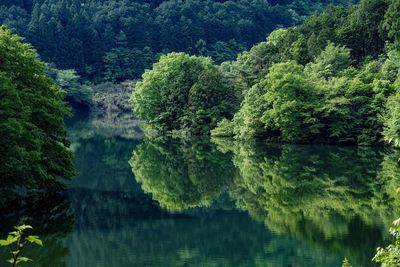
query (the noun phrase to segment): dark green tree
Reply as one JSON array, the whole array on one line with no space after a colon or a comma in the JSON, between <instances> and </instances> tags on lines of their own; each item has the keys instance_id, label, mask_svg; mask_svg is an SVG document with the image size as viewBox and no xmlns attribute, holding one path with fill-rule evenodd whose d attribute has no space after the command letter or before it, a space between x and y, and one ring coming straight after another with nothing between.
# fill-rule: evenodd
<instances>
[{"instance_id":1,"label":"dark green tree","mask_svg":"<svg viewBox=\"0 0 400 267\"><path fill-rule=\"evenodd\" d=\"M215 66L210 58L192 56L182 53L171 53L160 58L159 62L155 63L152 69L144 73L142 81L138 82L132 95L131 101L133 108L141 118L145 120L150 127L159 131L167 132L184 130L196 134L208 134L210 129L216 126L217 122L225 116L233 114L236 101L235 96L232 89L224 84L223 76Z\"/></svg>"},{"instance_id":2,"label":"dark green tree","mask_svg":"<svg viewBox=\"0 0 400 267\"><path fill-rule=\"evenodd\" d=\"M34 186L53 186L58 178L69 178L75 173L72 164L72 152L68 149L69 143L67 139L63 120L65 115L69 114L69 110L63 101L63 91L53 83L51 79L45 75L45 64L36 58L35 52L30 45L23 43L21 38L13 34L4 27L0 27L0 77L1 81L0 85L2 98L0 113L0 140L1 144L0 169L1 182L12 190L15 185Z\"/></svg>"}]
</instances>

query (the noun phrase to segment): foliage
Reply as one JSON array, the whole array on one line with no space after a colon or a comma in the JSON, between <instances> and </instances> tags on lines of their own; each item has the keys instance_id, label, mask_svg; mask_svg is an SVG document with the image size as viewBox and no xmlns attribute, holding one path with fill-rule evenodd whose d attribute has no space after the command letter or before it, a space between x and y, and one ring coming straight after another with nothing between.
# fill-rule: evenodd
<instances>
[{"instance_id":1,"label":"foliage","mask_svg":"<svg viewBox=\"0 0 400 267\"><path fill-rule=\"evenodd\" d=\"M399 91L398 89L396 94L390 97L387 103L387 107L388 111L387 118L385 121L385 127L383 132L384 138L387 143L391 144L396 147L400 147L400 89ZM399 87L400 85L400 78L398 82L397 83Z\"/></svg>"},{"instance_id":2,"label":"foliage","mask_svg":"<svg viewBox=\"0 0 400 267\"><path fill-rule=\"evenodd\" d=\"M75 173L72 164L72 152L68 150L68 142L63 120L65 116L69 114L69 110L63 101L63 91L53 83L51 79L44 74L45 64L36 59L35 51L27 44L23 43L21 38L13 34L4 27L0 27L0 56L1 60L0 67L0 87L2 98L0 112L0 144L2 148L0 154L0 173L2 186L8 190L12 190L18 185L50 188L57 183L56 178L69 178Z\"/></svg>"},{"instance_id":3,"label":"foliage","mask_svg":"<svg viewBox=\"0 0 400 267\"><path fill-rule=\"evenodd\" d=\"M79 109L88 110L92 105L93 90L91 86L81 83L81 78L74 69L59 70L53 66L49 65L47 67L47 72L50 77L52 77L56 84L61 87L65 91L65 95L64 99L68 102L74 107Z\"/></svg>"},{"instance_id":4,"label":"foliage","mask_svg":"<svg viewBox=\"0 0 400 267\"><path fill-rule=\"evenodd\" d=\"M394 0L389 0L389 6L385 14L385 20L383 25L386 30L388 31L388 35L396 41L398 45L400 45L399 40L400 42L400 34L398 29L400 28L400 19L398 15L400 11L400 4L398 1Z\"/></svg>"},{"instance_id":5,"label":"foliage","mask_svg":"<svg viewBox=\"0 0 400 267\"><path fill-rule=\"evenodd\" d=\"M15 231L10 232L5 240L0 240L0 246L6 246L10 247L11 253L12 258L8 260L12 267L19 266L21 262L26 262L31 261L29 258L21 256L22 251L28 242L39 246L43 246L43 244L39 237L35 235L30 235L26 236L25 231L28 229L32 229L32 226L28 225L20 225L15 227Z\"/></svg>"},{"instance_id":6,"label":"foliage","mask_svg":"<svg viewBox=\"0 0 400 267\"><path fill-rule=\"evenodd\" d=\"M390 228L390 232L392 236L394 236L395 240L394 244L389 245L385 248L378 247L377 250L376 254L373 259L373 261L381 263L381 267L398 266L400 263L400 235L399 226L400 220L398 219L393 222L393 227Z\"/></svg>"},{"instance_id":7,"label":"foliage","mask_svg":"<svg viewBox=\"0 0 400 267\"><path fill-rule=\"evenodd\" d=\"M211 129L213 129L221 118L230 118L238 105L236 97L233 91L230 87L227 86L222 75L222 73L215 68L210 68L209 70L205 70L198 78L198 80L192 87L189 92L188 102L183 119L182 118L183 127L190 130L193 134L209 133Z\"/></svg>"},{"instance_id":8,"label":"foliage","mask_svg":"<svg viewBox=\"0 0 400 267\"><path fill-rule=\"evenodd\" d=\"M352 266L348 260L349 259L345 258L342 263L342 267L352 267Z\"/></svg>"},{"instance_id":9,"label":"foliage","mask_svg":"<svg viewBox=\"0 0 400 267\"><path fill-rule=\"evenodd\" d=\"M113 48L111 51L107 52L103 58L104 64L104 79L108 81L114 82L121 82L126 80L130 80L136 78L140 76L143 70L150 68L152 64L156 59L150 47L146 47L141 50L135 48L131 49L125 48Z\"/></svg>"},{"instance_id":10,"label":"foliage","mask_svg":"<svg viewBox=\"0 0 400 267\"><path fill-rule=\"evenodd\" d=\"M238 111L229 122L225 121L211 133L229 134L241 140L257 137L292 143L316 142L366 145L386 143L395 146L398 142L398 100L397 94L399 81L398 46L389 42L388 31L397 24L391 13L396 9L396 4L382 0L364 0L348 9L341 7L331 7L321 14L311 16L301 25L284 30L280 29L271 33L267 40L253 47L250 51L242 53L228 71L234 84L244 81L246 86L242 90L244 98Z\"/></svg>"},{"instance_id":11,"label":"foliage","mask_svg":"<svg viewBox=\"0 0 400 267\"><path fill-rule=\"evenodd\" d=\"M265 93L262 97L264 101L263 107L264 111L261 118L265 131L273 138L275 134L279 135L281 140L285 142L302 142L312 140L314 135L319 133L319 130L322 126L315 117L314 112L315 107L318 103L316 97L316 92L313 85L305 75L302 67L293 61L281 63L272 66L265 80L263 80L256 86L260 86Z\"/></svg>"},{"instance_id":12,"label":"foliage","mask_svg":"<svg viewBox=\"0 0 400 267\"><path fill-rule=\"evenodd\" d=\"M325 49L315 58L314 62L312 62L308 65L309 69L305 72L313 74L320 78L328 79L334 77L339 76L340 72L346 69L351 66L350 50L344 46L337 46L331 42L329 42Z\"/></svg>"},{"instance_id":13,"label":"foliage","mask_svg":"<svg viewBox=\"0 0 400 267\"><path fill-rule=\"evenodd\" d=\"M217 127L212 130L211 133L212 136L221 137L230 137L234 135L233 132L233 126L231 122L225 118L224 117L217 125Z\"/></svg>"},{"instance_id":14,"label":"foliage","mask_svg":"<svg viewBox=\"0 0 400 267\"><path fill-rule=\"evenodd\" d=\"M100 0L45 0L11 1L6 0L0 3L0 23L7 26L26 38L34 46L45 61L55 63L59 69L76 69L78 74L93 81L133 79L138 78L145 68L157 60L159 53L178 51L205 56L211 56L217 63L234 59L237 53L264 39L266 35L278 27L293 26L301 21L302 17L321 10L330 3L350 4L354 0L333 0L275 1L271 2L260 0L231 0L227 1L201 0L182 1L178 0L167 1L133 0L106 1ZM129 64L129 69L125 68Z\"/></svg>"},{"instance_id":15,"label":"foliage","mask_svg":"<svg viewBox=\"0 0 400 267\"><path fill-rule=\"evenodd\" d=\"M234 110L235 102L235 95L232 89L225 85L223 76L219 69L214 66L210 58L192 56L182 53L171 53L160 58L160 61L154 64L152 70L146 71L143 76L143 80L137 83L134 93L132 95L131 101L134 111L153 128L162 132L181 131L181 130L196 134L208 134L211 129L214 128L218 121L224 117L231 115Z\"/></svg>"}]
</instances>

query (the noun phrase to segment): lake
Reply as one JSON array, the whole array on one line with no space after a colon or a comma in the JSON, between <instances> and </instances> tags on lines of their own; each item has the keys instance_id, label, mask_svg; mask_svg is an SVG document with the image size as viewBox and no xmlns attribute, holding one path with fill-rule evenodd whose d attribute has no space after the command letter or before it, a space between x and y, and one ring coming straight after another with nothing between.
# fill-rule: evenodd
<instances>
[{"instance_id":1,"label":"lake","mask_svg":"<svg viewBox=\"0 0 400 267\"><path fill-rule=\"evenodd\" d=\"M377 246L384 246L391 241L388 230L392 222L399 214L400 195L395 194L400 182L399 151L386 148L309 145L271 144L257 142L239 143L231 140L202 138L183 139L168 137L146 138L138 131L117 131L115 125L102 124L98 121L84 118L69 122L70 135L78 175L71 181L66 193L49 198L25 200L15 208L2 210L2 236L21 218L33 225L44 242L44 248L27 248L26 255L35 261L24 266L112 267L123 266L202 266L206 267L227 266L264 266L307 267L311 266L338 267L346 256L354 266L374 266L371 261ZM0 254L2 260L6 252Z\"/></svg>"}]
</instances>

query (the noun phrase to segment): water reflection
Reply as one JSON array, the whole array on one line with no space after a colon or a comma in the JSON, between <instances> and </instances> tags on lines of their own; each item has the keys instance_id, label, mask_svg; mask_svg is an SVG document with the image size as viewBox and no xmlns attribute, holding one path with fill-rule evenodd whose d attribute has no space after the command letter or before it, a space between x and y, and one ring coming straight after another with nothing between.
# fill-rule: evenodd
<instances>
[{"instance_id":1,"label":"water reflection","mask_svg":"<svg viewBox=\"0 0 400 267\"><path fill-rule=\"evenodd\" d=\"M141 185L144 192L152 194L153 198L159 202L162 207L172 211L180 211L194 207L206 207L210 206L211 202L219 196L227 185L231 183L234 171L229 155L223 153L217 150L216 145L210 143L208 139L194 139L187 143L185 140L170 138L156 138L158 139L147 140L136 148L131 159L130 164L137 180Z\"/></svg>"},{"instance_id":2,"label":"water reflection","mask_svg":"<svg viewBox=\"0 0 400 267\"><path fill-rule=\"evenodd\" d=\"M25 253L36 261L25 266L66 266L70 267L93 266L117 267L122 266L277 266L309 266L338 267L346 255L355 266L372 266L370 259L377 246L386 243L388 227L399 212L399 195L395 193L399 183L399 152L389 149L318 146L303 146L232 142L224 139L176 139L168 137L142 140L137 135L127 136L127 132L104 131L90 122L81 120L71 126L71 136L78 173L65 193L52 196L18 198L10 202L0 197L0 216L2 236L14 225L20 222L32 224L44 241L45 249L35 247ZM0 250L0 259L4 259L8 251Z\"/></svg>"},{"instance_id":3,"label":"water reflection","mask_svg":"<svg viewBox=\"0 0 400 267\"><path fill-rule=\"evenodd\" d=\"M230 195L235 201L238 208L248 211L251 216L265 223L269 229L279 233L285 233L324 249L328 252L336 251L348 257L358 264L369 265L376 247L382 243L390 224L398 213L398 196L395 190L400 178L397 159L399 155L396 151L369 148L283 145L240 144L230 146L234 151L233 162L240 172L230 189Z\"/></svg>"},{"instance_id":4,"label":"water reflection","mask_svg":"<svg viewBox=\"0 0 400 267\"><path fill-rule=\"evenodd\" d=\"M386 231L399 211L399 197L395 190L400 181L400 175L398 162L399 152L394 150L362 147L310 146L249 143L244 144L222 139L215 139L212 144L204 140L181 140L166 138L162 139L147 140L134 151L130 163L138 181L145 192L151 193L152 197L163 207L175 211L181 211L191 208L209 206L218 199L222 192L227 192L237 208L247 212L255 219L264 223L269 230L279 234L288 235L324 251L328 255L336 254L349 257L354 263L369 267L376 247L383 244L387 236Z\"/></svg>"}]
</instances>

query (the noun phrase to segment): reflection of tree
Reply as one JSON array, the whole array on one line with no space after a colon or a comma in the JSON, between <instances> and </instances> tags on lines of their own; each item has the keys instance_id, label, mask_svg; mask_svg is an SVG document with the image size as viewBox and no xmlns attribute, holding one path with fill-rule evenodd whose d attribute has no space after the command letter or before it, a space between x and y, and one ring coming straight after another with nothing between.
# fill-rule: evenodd
<instances>
[{"instance_id":1,"label":"reflection of tree","mask_svg":"<svg viewBox=\"0 0 400 267\"><path fill-rule=\"evenodd\" d=\"M132 173L129 166L128 161L131 155L133 148L138 145L139 141L134 139L127 139L119 137L105 137L98 135L93 135L92 137L79 140L79 144L76 148L75 153L75 165L78 170L78 175L72 180L72 188L81 187L98 190L117 191L129 191L136 190L133 182L132 181Z\"/></svg>"},{"instance_id":2,"label":"reflection of tree","mask_svg":"<svg viewBox=\"0 0 400 267\"><path fill-rule=\"evenodd\" d=\"M234 152L233 162L238 169L240 174L235 179L233 184L230 188L230 195L236 202L237 207L247 211L254 217L265 222L268 228L280 233L289 233L300 239L315 243L330 250L338 250L344 254L351 255L364 264L369 264L370 260L368 253L372 255L377 244L384 236L380 229L380 223L391 221L395 216L398 202L394 202L395 192L395 186L399 181L400 173L392 151L386 152L370 148L285 145L271 145L225 144L220 140L216 140L223 151L230 146ZM377 213L380 218L376 218Z\"/></svg>"},{"instance_id":3,"label":"reflection of tree","mask_svg":"<svg viewBox=\"0 0 400 267\"><path fill-rule=\"evenodd\" d=\"M179 139L165 138L159 138L152 140L147 140L134 151L130 163L137 180L141 185L143 190L148 193L152 193L153 199L157 200L161 206L170 210L178 211L193 207L208 206L223 190L225 185L232 179L233 171L229 155L224 154L218 151L215 146L207 140L201 139L190 140L190 143Z\"/></svg>"}]
</instances>

